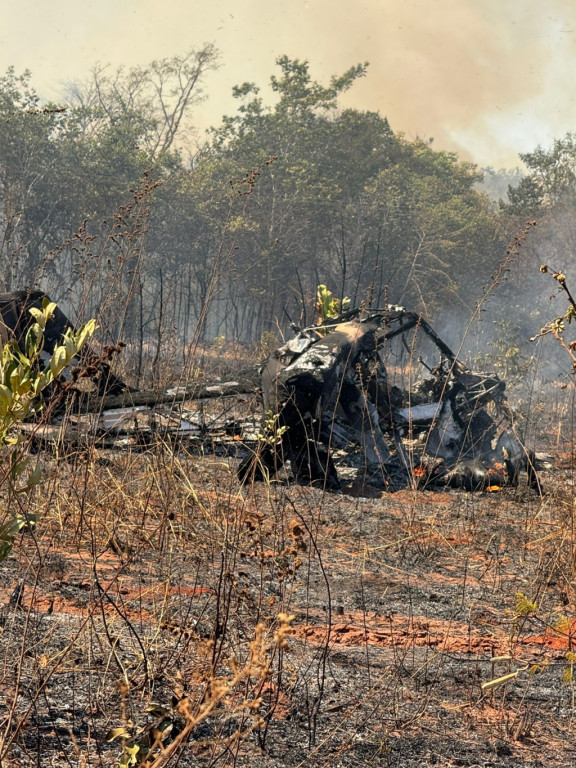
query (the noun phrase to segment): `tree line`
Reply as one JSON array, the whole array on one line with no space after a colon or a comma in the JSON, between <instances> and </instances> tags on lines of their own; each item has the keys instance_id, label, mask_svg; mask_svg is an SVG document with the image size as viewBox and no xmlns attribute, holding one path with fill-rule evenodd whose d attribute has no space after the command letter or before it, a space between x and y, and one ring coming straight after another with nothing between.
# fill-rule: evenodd
<instances>
[{"instance_id":1,"label":"tree line","mask_svg":"<svg viewBox=\"0 0 576 768\"><path fill-rule=\"evenodd\" d=\"M386 118L375 112L340 108L340 96L367 72L367 64L357 64L325 85L312 80L307 62L282 56L270 81L274 97L268 104L254 82L235 87L236 108L198 145L193 132L193 115L201 106L205 76L218 64L218 51L208 44L179 56L128 69L95 68L89 81L68 87L58 104L44 103L32 85L31 75L10 70L0 79L0 288L5 291L29 286L45 289L75 317L95 313L111 339L121 335L158 361L161 347L172 345L178 352L216 335L250 341L291 322L311 322L316 285L326 283L336 295L378 305L384 302L401 303L434 316L442 307L469 313L504 254L509 237L527 215L562 221L563 237L574 238L571 209L576 188L576 143L570 135L549 150L521 156L529 171L499 207L478 188L483 174L473 165L422 140L410 140L392 130Z\"/></svg>"}]
</instances>

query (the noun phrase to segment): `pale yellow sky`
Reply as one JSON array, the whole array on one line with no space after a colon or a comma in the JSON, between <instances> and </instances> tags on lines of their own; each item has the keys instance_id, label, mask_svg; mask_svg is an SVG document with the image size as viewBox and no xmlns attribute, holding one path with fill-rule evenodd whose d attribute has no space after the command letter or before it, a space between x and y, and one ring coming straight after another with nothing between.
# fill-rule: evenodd
<instances>
[{"instance_id":1,"label":"pale yellow sky","mask_svg":"<svg viewBox=\"0 0 576 768\"><path fill-rule=\"evenodd\" d=\"M221 51L222 67L207 76L205 83L208 100L197 108L196 123L202 127L217 123L221 115L236 108L230 93L233 85L252 80L265 87L274 68L274 59L281 54L308 59L313 76L324 81L359 61L370 61L369 73L345 98L345 105L386 114L393 129L402 131L409 137L433 137L436 148L454 150L482 165L511 167L518 164L517 153L535 148L576 129L576 104L573 72L576 67L576 4L571 0L405 0L19 0L0 0L3 21L0 30L0 73L10 65L32 69L34 85L42 95L55 99L63 82L83 79L95 62L132 65L185 52L189 47L212 41Z\"/></svg>"}]
</instances>

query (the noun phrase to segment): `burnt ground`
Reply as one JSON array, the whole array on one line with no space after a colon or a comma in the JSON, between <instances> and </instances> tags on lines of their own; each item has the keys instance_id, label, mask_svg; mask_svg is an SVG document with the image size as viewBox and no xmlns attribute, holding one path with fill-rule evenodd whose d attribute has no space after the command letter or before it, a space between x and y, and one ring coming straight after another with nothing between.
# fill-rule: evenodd
<instances>
[{"instance_id":1,"label":"burnt ground","mask_svg":"<svg viewBox=\"0 0 576 768\"><path fill-rule=\"evenodd\" d=\"M566 766L576 762L576 657L573 460L569 453L555 457L555 468L542 473L543 495L522 487L490 493L403 490L393 495L351 484L342 494L292 484L287 480L240 489L235 479L236 459L189 456L164 447L142 453L90 452L57 460L45 457L49 478L31 501L40 515L37 527L23 532L8 560L0 566L0 726L3 766L112 766L131 750L141 762L154 727L161 736L153 753L154 765L287 767L306 766ZM112 728L124 729L115 741L105 741ZM517 673L487 689L482 684Z\"/></svg>"}]
</instances>

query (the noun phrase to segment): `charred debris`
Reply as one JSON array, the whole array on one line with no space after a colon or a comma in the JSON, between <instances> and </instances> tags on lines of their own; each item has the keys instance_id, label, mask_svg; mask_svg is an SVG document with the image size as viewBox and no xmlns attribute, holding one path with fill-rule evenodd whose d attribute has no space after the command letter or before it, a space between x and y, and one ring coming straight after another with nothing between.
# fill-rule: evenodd
<instances>
[{"instance_id":1,"label":"charred debris","mask_svg":"<svg viewBox=\"0 0 576 768\"><path fill-rule=\"evenodd\" d=\"M354 309L328 321L305 328L293 327L294 335L261 364L235 380L155 391L133 391L111 373L106 359L92 376L96 383L91 392L79 392L73 381L66 391L75 404L47 423L23 425L34 443L44 448L57 443L74 446L93 444L108 448L146 449L161 439L195 452L235 456L241 459L238 475L241 482L293 477L297 481L335 490L355 479L384 490L449 486L473 490L494 490L523 483L539 488L534 459L516 432L514 415L506 401L505 384L497 375L474 371L461 361L421 315L389 304L376 310ZM0 295L2 337L20 338L30 306L44 298L39 291ZM59 310L52 335L56 339L70 323ZM416 340L426 341L428 362L416 355ZM405 350L403 365L393 353L394 345Z\"/></svg>"},{"instance_id":2,"label":"charred debris","mask_svg":"<svg viewBox=\"0 0 576 768\"><path fill-rule=\"evenodd\" d=\"M239 474L241 480L264 478L278 472L287 460L297 481L319 483L332 490L341 486L334 456L354 457L364 481L390 491L404 487L452 486L473 490L495 490L519 483L521 476L531 487L539 487L533 458L516 434L513 415L505 396L505 383L496 375L472 371L458 358L421 315L391 304L379 310L353 310L327 323L300 330L262 365L261 386L264 409L264 439L256 451L241 463ZM427 373L408 388L392 383L388 363L391 344L397 338L408 351L409 380L414 374L414 363ZM416 336L424 336L440 360L432 367L414 356Z\"/></svg>"}]
</instances>

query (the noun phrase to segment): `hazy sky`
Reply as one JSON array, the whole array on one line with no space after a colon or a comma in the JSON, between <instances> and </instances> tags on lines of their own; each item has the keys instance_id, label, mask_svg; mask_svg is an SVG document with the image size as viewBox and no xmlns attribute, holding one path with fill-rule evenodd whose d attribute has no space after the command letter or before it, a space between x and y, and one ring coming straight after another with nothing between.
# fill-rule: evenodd
<instances>
[{"instance_id":1,"label":"hazy sky","mask_svg":"<svg viewBox=\"0 0 576 768\"><path fill-rule=\"evenodd\" d=\"M483 166L508 167L518 165L518 151L528 151L576 129L575 71L576 67L576 4L575 0L349 0L17 0L0 0L3 15L0 31L0 72L13 64L17 70L31 69L36 90L49 98L56 99L64 82L84 79L95 62L132 65L185 52L190 47L213 41L221 52L222 68L209 74L205 82L208 100L197 108L196 123L203 127L218 123L221 114L235 110L230 93L233 85L252 80L265 87L280 54L309 60L312 76L324 82L357 62L370 61L367 77L357 83L345 98L344 104L386 114L393 129L412 137L434 138L435 148L455 150Z\"/></svg>"}]
</instances>

